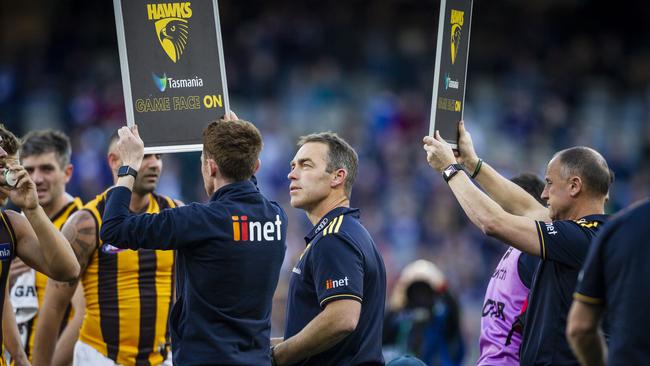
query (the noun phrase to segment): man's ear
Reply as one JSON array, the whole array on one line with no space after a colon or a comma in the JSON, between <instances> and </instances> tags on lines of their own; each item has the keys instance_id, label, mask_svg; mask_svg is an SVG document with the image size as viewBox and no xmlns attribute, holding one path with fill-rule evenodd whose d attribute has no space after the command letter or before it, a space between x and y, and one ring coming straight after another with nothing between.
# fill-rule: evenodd
<instances>
[{"instance_id":1,"label":"man's ear","mask_svg":"<svg viewBox=\"0 0 650 366\"><path fill-rule=\"evenodd\" d=\"M254 171L253 175L254 174L256 174L259 170L261 166L261 161L262 160L258 159L255 166Z\"/></svg>"},{"instance_id":2,"label":"man's ear","mask_svg":"<svg viewBox=\"0 0 650 366\"><path fill-rule=\"evenodd\" d=\"M583 188L583 183L580 177L576 176L574 176L569 179L570 187L569 193L571 197L575 197L582 192Z\"/></svg>"},{"instance_id":3,"label":"man's ear","mask_svg":"<svg viewBox=\"0 0 650 366\"><path fill-rule=\"evenodd\" d=\"M333 174L334 174L330 184L331 188L336 188L342 185L344 185L348 174L346 169L341 168L336 170Z\"/></svg>"},{"instance_id":4,"label":"man's ear","mask_svg":"<svg viewBox=\"0 0 650 366\"><path fill-rule=\"evenodd\" d=\"M219 175L220 175L220 171L219 167L213 159L207 159L208 166L210 174L210 177L215 178Z\"/></svg>"},{"instance_id":5,"label":"man's ear","mask_svg":"<svg viewBox=\"0 0 650 366\"><path fill-rule=\"evenodd\" d=\"M112 152L109 152L107 156L108 163L111 170L111 171L116 172L121 165L121 158L116 154Z\"/></svg>"},{"instance_id":6,"label":"man's ear","mask_svg":"<svg viewBox=\"0 0 650 366\"><path fill-rule=\"evenodd\" d=\"M72 164L68 164L65 168L64 170L65 178L65 183L68 183L73 175L74 167Z\"/></svg>"}]
</instances>

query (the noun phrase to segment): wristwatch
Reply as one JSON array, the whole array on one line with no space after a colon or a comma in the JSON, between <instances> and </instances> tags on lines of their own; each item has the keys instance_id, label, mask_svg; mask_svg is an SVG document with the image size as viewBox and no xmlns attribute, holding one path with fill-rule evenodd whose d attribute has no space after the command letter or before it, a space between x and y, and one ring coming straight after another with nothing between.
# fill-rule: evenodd
<instances>
[{"instance_id":1,"label":"wristwatch","mask_svg":"<svg viewBox=\"0 0 650 366\"><path fill-rule=\"evenodd\" d=\"M131 167L127 165L124 165L119 167L117 174L118 177L123 177L129 175L133 176L134 179L137 178L137 174L138 174L137 170L136 170Z\"/></svg>"},{"instance_id":2,"label":"wristwatch","mask_svg":"<svg viewBox=\"0 0 650 366\"><path fill-rule=\"evenodd\" d=\"M458 172L463 170L463 169L462 165L458 164L451 164L442 171L442 175L445 181L445 182L449 182L450 179L455 176Z\"/></svg>"}]
</instances>

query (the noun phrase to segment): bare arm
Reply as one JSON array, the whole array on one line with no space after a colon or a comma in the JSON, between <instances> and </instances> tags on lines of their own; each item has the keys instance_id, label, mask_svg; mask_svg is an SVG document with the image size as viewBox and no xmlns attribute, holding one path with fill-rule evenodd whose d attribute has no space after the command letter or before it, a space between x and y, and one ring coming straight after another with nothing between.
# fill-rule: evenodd
<instances>
[{"instance_id":1,"label":"bare arm","mask_svg":"<svg viewBox=\"0 0 650 366\"><path fill-rule=\"evenodd\" d=\"M507 212L500 206L474 185L464 171L459 171L448 183L461 206L471 221L486 234L494 237L522 251L540 257L540 245L536 222L531 218L513 215ZM427 153L427 159L429 163L436 171L441 172L451 164L456 162L450 146L438 135L435 139L428 136L424 139L424 148Z\"/></svg>"},{"instance_id":2,"label":"bare arm","mask_svg":"<svg viewBox=\"0 0 650 366\"><path fill-rule=\"evenodd\" d=\"M9 197L15 205L22 209L24 217L13 211L7 211L7 216L16 234L17 246L16 250L17 254L25 263L52 278L67 281L76 278L79 274L79 264L76 260L68 242L52 223L39 204L35 185L24 168L18 165L8 167L16 180L15 188L0 187L0 191Z\"/></svg>"},{"instance_id":3,"label":"bare arm","mask_svg":"<svg viewBox=\"0 0 650 366\"><path fill-rule=\"evenodd\" d=\"M540 247L536 223L533 219L522 216L516 216L508 213L475 186L464 172L460 172L449 181L449 185L461 206L471 221L487 235L494 237L522 251L540 257Z\"/></svg>"},{"instance_id":4,"label":"bare arm","mask_svg":"<svg viewBox=\"0 0 650 366\"><path fill-rule=\"evenodd\" d=\"M17 236L17 256L28 265L51 278L66 281L76 278L79 274L79 264L67 240L53 225L41 207L39 206L31 210L24 210L24 217L13 211L5 211Z\"/></svg>"},{"instance_id":5,"label":"bare arm","mask_svg":"<svg viewBox=\"0 0 650 366\"><path fill-rule=\"evenodd\" d=\"M329 349L338 343L355 330L359 319L362 304L357 301L344 299L328 303L324 310L310 322L297 334L274 347L273 355L277 365L287 365L292 364L304 359L323 352Z\"/></svg>"},{"instance_id":6,"label":"bare arm","mask_svg":"<svg viewBox=\"0 0 650 366\"><path fill-rule=\"evenodd\" d=\"M6 288L3 309L2 323L3 341L5 347L10 354L15 366L29 365L29 362L23 347L17 325L10 299L8 288Z\"/></svg>"},{"instance_id":7,"label":"bare arm","mask_svg":"<svg viewBox=\"0 0 650 366\"><path fill-rule=\"evenodd\" d=\"M39 317L35 337L33 361L34 365L49 365L53 357L62 320L65 311L75 292L78 280L66 282L59 282L49 279L46 289L43 303L39 311ZM89 212L82 210L72 215L63 227L62 231L71 245L84 272L96 248L96 235L97 229L94 219ZM57 355L57 357L73 357L70 355Z\"/></svg>"},{"instance_id":8,"label":"bare arm","mask_svg":"<svg viewBox=\"0 0 650 366\"><path fill-rule=\"evenodd\" d=\"M548 209L539 203L537 200L516 184L501 175L484 161L480 168L479 173L475 178L478 183L494 201L502 207L507 212L514 215L527 217L542 221L550 221L549 216ZM470 134L465 129L463 120L459 124L459 153L458 162L464 164L470 174L475 171L479 161L477 154L475 152Z\"/></svg>"},{"instance_id":9,"label":"bare arm","mask_svg":"<svg viewBox=\"0 0 650 366\"><path fill-rule=\"evenodd\" d=\"M81 325L82 325L85 314L85 299L82 286L78 285L71 301L72 306L74 313L73 317L68 323L60 336L56 346L56 351L52 363L53 366L68 366L72 364L75 344L79 337Z\"/></svg>"},{"instance_id":10,"label":"bare arm","mask_svg":"<svg viewBox=\"0 0 650 366\"><path fill-rule=\"evenodd\" d=\"M604 337L599 332L598 327L603 313L603 309L602 305L597 305L584 303L578 300L574 300L569 313L566 334L572 349L577 358L582 365L606 365L606 360L607 348Z\"/></svg>"}]
</instances>

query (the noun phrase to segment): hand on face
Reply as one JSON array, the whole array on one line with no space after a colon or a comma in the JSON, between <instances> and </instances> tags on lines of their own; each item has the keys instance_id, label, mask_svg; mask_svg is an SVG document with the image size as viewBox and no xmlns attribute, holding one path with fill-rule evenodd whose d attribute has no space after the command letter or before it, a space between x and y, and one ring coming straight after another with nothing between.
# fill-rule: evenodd
<instances>
[{"instance_id":1,"label":"hand on face","mask_svg":"<svg viewBox=\"0 0 650 366\"><path fill-rule=\"evenodd\" d=\"M137 170L140 169L140 166L144 157L144 145L142 140L139 135L137 125L130 127L124 126L118 130L119 139L117 143L116 147L122 160L122 165L127 165Z\"/></svg>"},{"instance_id":2,"label":"hand on face","mask_svg":"<svg viewBox=\"0 0 650 366\"><path fill-rule=\"evenodd\" d=\"M430 166L437 171L441 172L448 166L457 162L455 158L454 153L450 145L440 137L439 131L435 131L435 138L426 135L423 139L423 147L427 154L427 160Z\"/></svg>"},{"instance_id":3,"label":"hand on face","mask_svg":"<svg viewBox=\"0 0 650 366\"><path fill-rule=\"evenodd\" d=\"M27 172L21 165L9 165L5 168L11 172L12 177L16 182L13 187L4 186L0 186L0 192L9 197L10 200L17 206L23 210L31 210L39 206L38 197L35 183L32 181Z\"/></svg>"}]
</instances>

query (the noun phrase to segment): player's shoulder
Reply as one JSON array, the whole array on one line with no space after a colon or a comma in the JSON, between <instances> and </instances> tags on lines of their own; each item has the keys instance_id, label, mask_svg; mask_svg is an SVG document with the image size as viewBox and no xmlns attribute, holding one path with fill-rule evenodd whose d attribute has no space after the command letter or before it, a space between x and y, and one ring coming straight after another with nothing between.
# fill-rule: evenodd
<instances>
[{"instance_id":1,"label":"player's shoulder","mask_svg":"<svg viewBox=\"0 0 650 366\"><path fill-rule=\"evenodd\" d=\"M168 208L172 208L184 206L184 204L181 200L173 198L169 196L155 192L151 192L151 196L157 203L161 210L164 209Z\"/></svg>"},{"instance_id":2,"label":"player's shoulder","mask_svg":"<svg viewBox=\"0 0 650 366\"><path fill-rule=\"evenodd\" d=\"M27 219L23 214L13 210L9 209L3 209L0 217L1 223L3 227L10 230L19 231L26 225L30 225Z\"/></svg>"},{"instance_id":3,"label":"player's shoulder","mask_svg":"<svg viewBox=\"0 0 650 366\"><path fill-rule=\"evenodd\" d=\"M372 241L368 232L356 216L345 214L341 214L341 215L334 217L324 228L318 238L318 242L320 247L329 246L334 246L344 244L350 245L360 250L365 243L371 243Z\"/></svg>"},{"instance_id":4,"label":"player's shoulder","mask_svg":"<svg viewBox=\"0 0 650 366\"><path fill-rule=\"evenodd\" d=\"M90 210L84 206L83 208L72 213L66 221L62 228L68 229L72 227L78 230L96 230L98 225L98 220L94 213Z\"/></svg>"},{"instance_id":5,"label":"player's shoulder","mask_svg":"<svg viewBox=\"0 0 650 366\"><path fill-rule=\"evenodd\" d=\"M95 209L100 206L104 204L106 199L106 195L108 191L108 189L103 192L97 195L92 199L85 204L84 204L82 208L87 209Z\"/></svg>"}]
</instances>

